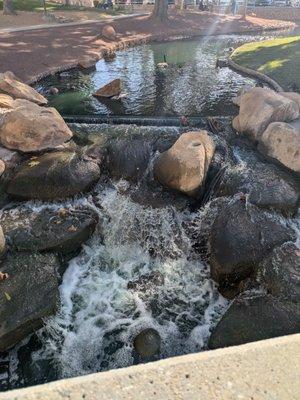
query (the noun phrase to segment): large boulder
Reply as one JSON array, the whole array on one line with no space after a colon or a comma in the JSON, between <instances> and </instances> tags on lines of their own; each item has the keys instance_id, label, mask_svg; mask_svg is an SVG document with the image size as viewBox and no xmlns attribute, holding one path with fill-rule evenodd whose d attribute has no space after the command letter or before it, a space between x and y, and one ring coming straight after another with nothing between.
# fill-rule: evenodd
<instances>
[{"instance_id":1,"label":"large boulder","mask_svg":"<svg viewBox=\"0 0 300 400\"><path fill-rule=\"evenodd\" d=\"M14 100L11 96L4 94L0 94L0 108L8 109L12 109L13 107Z\"/></svg>"},{"instance_id":2,"label":"large boulder","mask_svg":"<svg viewBox=\"0 0 300 400\"><path fill-rule=\"evenodd\" d=\"M256 87L242 95L240 101L240 108L238 117L234 118L233 125L238 132L249 135L252 140L257 141L271 122L288 122L298 118L300 114L298 103L269 89Z\"/></svg>"},{"instance_id":3,"label":"large boulder","mask_svg":"<svg viewBox=\"0 0 300 400\"><path fill-rule=\"evenodd\" d=\"M0 93L7 94L15 99L25 99L37 104L42 105L46 105L48 102L46 98L40 94L33 88L18 80L12 75L9 73L0 74Z\"/></svg>"},{"instance_id":4,"label":"large boulder","mask_svg":"<svg viewBox=\"0 0 300 400\"><path fill-rule=\"evenodd\" d=\"M274 249L272 253L266 258L263 261L259 267L258 279L265 287L269 293L278 298L295 302L300 302L300 249L294 243L288 242Z\"/></svg>"},{"instance_id":5,"label":"large boulder","mask_svg":"<svg viewBox=\"0 0 300 400\"><path fill-rule=\"evenodd\" d=\"M100 170L98 165L92 161L86 160L79 154L74 151L63 151L59 152L51 152L29 160L23 163L19 166L18 170L9 183L6 189L7 194L19 199L31 199L50 200L70 197L76 194L89 191L100 177Z\"/></svg>"},{"instance_id":6,"label":"large boulder","mask_svg":"<svg viewBox=\"0 0 300 400\"><path fill-rule=\"evenodd\" d=\"M171 189L174 189L193 197L198 197L204 186L207 173L215 150L215 146L213 141L206 131L199 131L197 132L187 132L181 135L172 147L160 155L157 159L154 165L154 175L158 182Z\"/></svg>"},{"instance_id":7,"label":"large boulder","mask_svg":"<svg viewBox=\"0 0 300 400\"><path fill-rule=\"evenodd\" d=\"M55 312L59 300L58 281L58 274L59 262L56 256L52 254L38 254L18 253L8 257L1 266L2 272L8 273L8 278L4 281L0 282L0 352L4 352L13 346L33 332L43 326L43 318L47 317Z\"/></svg>"},{"instance_id":8,"label":"large boulder","mask_svg":"<svg viewBox=\"0 0 300 400\"><path fill-rule=\"evenodd\" d=\"M277 122L271 123L263 133L259 140L258 149L264 154L278 161L288 168L296 172L300 172L300 119L294 122L289 124L282 122Z\"/></svg>"},{"instance_id":9,"label":"large boulder","mask_svg":"<svg viewBox=\"0 0 300 400\"><path fill-rule=\"evenodd\" d=\"M209 348L213 349L239 345L251 342L292 334L299 333L300 329L300 310L298 304L281 301L269 295L262 295L260 296L248 294L234 300L218 324L213 331L209 341Z\"/></svg>"},{"instance_id":10,"label":"large boulder","mask_svg":"<svg viewBox=\"0 0 300 400\"><path fill-rule=\"evenodd\" d=\"M52 250L64 253L68 253L77 249L86 241L87 241L95 229L97 222L97 215L89 209L70 209L62 208L57 210L45 209L39 212L36 212L25 209L16 212L16 209L4 211L0 218L0 223L2 224L4 233L10 250L28 252L38 252L48 250Z\"/></svg>"},{"instance_id":11,"label":"large boulder","mask_svg":"<svg viewBox=\"0 0 300 400\"><path fill-rule=\"evenodd\" d=\"M300 94L295 92L280 92L280 95L289 99L290 100L291 100L297 103L299 108L299 112L300 110Z\"/></svg>"},{"instance_id":12,"label":"large boulder","mask_svg":"<svg viewBox=\"0 0 300 400\"><path fill-rule=\"evenodd\" d=\"M111 176L116 179L123 178L132 181L138 181L144 174L147 169L150 160L152 149L151 144L146 140L142 138L127 138L114 140L108 145L108 168Z\"/></svg>"},{"instance_id":13,"label":"large boulder","mask_svg":"<svg viewBox=\"0 0 300 400\"><path fill-rule=\"evenodd\" d=\"M0 142L7 148L24 152L36 152L56 148L72 138L72 133L58 112L53 108L44 108L30 102L22 100L18 100L13 103L16 107L11 111L4 114L0 122Z\"/></svg>"},{"instance_id":14,"label":"large boulder","mask_svg":"<svg viewBox=\"0 0 300 400\"><path fill-rule=\"evenodd\" d=\"M115 96L119 96L121 94L122 88L122 83L120 79L115 79L102 87L93 94L93 96L103 98L111 98Z\"/></svg>"},{"instance_id":15,"label":"large boulder","mask_svg":"<svg viewBox=\"0 0 300 400\"><path fill-rule=\"evenodd\" d=\"M244 199L236 199L232 201L220 211L211 228L211 233L209 241L209 245L211 254L210 260L211 272L212 278L222 286L228 286L233 285L250 276L256 271L256 268L261 260L268 255L273 248L287 241L294 239L294 231L286 227L268 213L263 212L256 207L245 203Z\"/></svg>"},{"instance_id":16,"label":"large boulder","mask_svg":"<svg viewBox=\"0 0 300 400\"><path fill-rule=\"evenodd\" d=\"M229 165L224 168L218 183L214 186L214 197L225 196L232 196L238 193L243 193L248 195L248 201L259 207L269 209L274 209L281 212L286 215L293 214L297 212L300 195L300 184L299 180L278 166L268 162L260 156L257 152L245 147L239 147L231 146L235 155L233 165Z\"/></svg>"},{"instance_id":17,"label":"large boulder","mask_svg":"<svg viewBox=\"0 0 300 400\"><path fill-rule=\"evenodd\" d=\"M161 339L159 334L156 330L152 328L147 328L149 329L145 329L138 334L134 339L133 343L135 351L143 358L151 357L159 353L161 345Z\"/></svg>"},{"instance_id":18,"label":"large boulder","mask_svg":"<svg viewBox=\"0 0 300 400\"><path fill-rule=\"evenodd\" d=\"M106 39L111 40L115 40L116 38L116 32L114 27L110 25L105 25L102 29L102 36Z\"/></svg>"}]
</instances>

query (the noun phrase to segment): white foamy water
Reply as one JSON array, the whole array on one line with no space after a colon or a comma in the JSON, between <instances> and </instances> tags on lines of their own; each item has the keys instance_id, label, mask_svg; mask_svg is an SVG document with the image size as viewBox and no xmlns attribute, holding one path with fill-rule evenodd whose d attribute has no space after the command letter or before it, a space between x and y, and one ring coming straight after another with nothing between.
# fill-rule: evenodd
<instances>
[{"instance_id":1,"label":"white foamy water","mask_svg":"<svg viewBox=\"0 0 300 400\"><path fill-rule=\"evenodd\" d=\"M101 221L97 231L78 257L72 260L64 276L60 290L61 298L60 312L46 322L46 327L39 335L44 344L41 350L33 354L33 360L51 358L59 371L60 377L75 376L97 371L128 366L141 361L133 351L132 342L135 335L145 328L155 328L162 338L161 353L155 358L162 358L199 351L206 347L210 331L226 308L228 303L219 293L210 278L208 266L201 262L198 255L194 254L191 240L187 235L183 227L188 214L177 211L171 207L152 209L133 202L115 189L109 189L98 195L97 204L101 205L98 210ZM147 290L139 291L126 289L129 282L155 271L160 272L164 278L164 285L149 284Z\"/></svg>"}]
</instances>

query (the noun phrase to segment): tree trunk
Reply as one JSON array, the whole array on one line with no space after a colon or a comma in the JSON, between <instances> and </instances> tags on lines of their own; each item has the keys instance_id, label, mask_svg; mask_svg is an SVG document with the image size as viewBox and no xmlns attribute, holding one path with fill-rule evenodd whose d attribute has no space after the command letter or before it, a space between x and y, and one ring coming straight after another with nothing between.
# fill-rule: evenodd
<instances>
[{"instance_id":1,"label":"tree trunk","mask_svg":"<svg viewBox=\"0 0 300 400\"><path fill-rule=\"evenodd\" d=\"M47 12L46 4L46 0L42 0L43 4L44 13L46 14Z\"/></svg>"},{"instance_id":2,"label":"tree trunk","mask_svg":"<svg viewBox=\"0 0 300 400\"><path fill-rule=\"evenodd\" d=\"M14 15L15 13L13 5L12 0L4 0L3 3L3 14L6 15Z\"/></svg>"},{"instance_id":3,"label":"tree trunk","mask_svg":"<svg viewBox=\"0 0 300 400\"><path fill-rule=\"evenodd\" d=\"M247 16L247 12L248 0L244 0L244 7L243 16L245 20Z\"/></svg>"},{"instance_id":4,"label":"tree trunk","mask_svg":"<svg viewBox=\"0 0 300 400\"><path fill-rule=\"evenodd\" d=\"M168 0L156 0L153 12L152 17L162 22L166 21L168 18Z\"/></svg>"}]
</instances>

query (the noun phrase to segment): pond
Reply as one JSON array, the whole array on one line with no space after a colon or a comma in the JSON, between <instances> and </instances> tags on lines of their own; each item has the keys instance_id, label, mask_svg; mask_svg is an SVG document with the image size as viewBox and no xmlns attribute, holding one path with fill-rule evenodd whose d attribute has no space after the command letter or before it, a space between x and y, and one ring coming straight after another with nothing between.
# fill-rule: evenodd
<instances>
[{"instance_id":1,"label":"pond","mask_svg":"<svg viewBox=\"0 0 300 400\"><path fill-rule=\"evenodd\" d=\"M101 59L96 65L96 69L90 73L74 69L45 79L37 84L37 88L48 96L51 106L56 107L64 116L77 115L97 115L101 114L147 116L201 116L232 115L237 111L230 101L244 85L254 86L256 81L241 76L227 68L221 69L216 69L216 60L230 53L230 49L248 41L258 40L256 36L236 36L201 37L191 40L143 45L123 51L119 51L114 61L108 63ZM101 100L92 96L101 87L117 77L122 80L124 97L120 100ZM59 88L59 93L55 95L48 94L51 87ZM160 68L158 64L165 61L169 64L168 68Z\"/></svg>"}]
</instances>

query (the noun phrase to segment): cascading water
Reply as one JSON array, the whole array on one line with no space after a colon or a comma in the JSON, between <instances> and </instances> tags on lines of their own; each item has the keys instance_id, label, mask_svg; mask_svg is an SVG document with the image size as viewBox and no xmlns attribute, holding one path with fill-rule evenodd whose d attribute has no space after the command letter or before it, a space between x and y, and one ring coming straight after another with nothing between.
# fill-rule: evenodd
<instances>
[{"instance_id":1,"label":"cascading water","mask_svg":"<svg viewBox=\"0 0 300 400\"><path fill-rule=\"evenodd\" d=\"M160 354L155 359L199 351L205 348L211 330L228 303L218 292L209 275L208 266L200 260L193 250L193 243L184 228L184 223L188 215L171 207L154 209L137 204L118 191L119 184L97 195L98 212L101 221L97 231L78 257L72 260L64 276L60 291L61 295L61 308L59 314L48 320L45 328L39 335L43 344L42 349L33 354L33 362L43 358L52 360L59 372L59 377L74 376L97 371L128 366L141 361L133 349L132 343L135 335L145 328L154 328L159 332L162 341ZM162 285L151 284L149 280L146 290L140 291L128 288L128 283L137 280L142 276L148 277L155 272L161 274L163 281Z\"/></svg>"}]
</instances>

